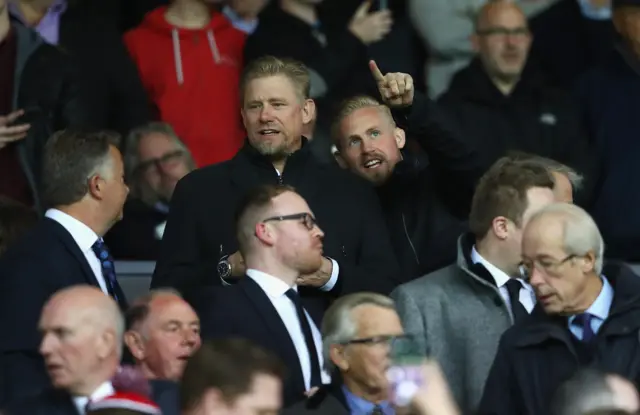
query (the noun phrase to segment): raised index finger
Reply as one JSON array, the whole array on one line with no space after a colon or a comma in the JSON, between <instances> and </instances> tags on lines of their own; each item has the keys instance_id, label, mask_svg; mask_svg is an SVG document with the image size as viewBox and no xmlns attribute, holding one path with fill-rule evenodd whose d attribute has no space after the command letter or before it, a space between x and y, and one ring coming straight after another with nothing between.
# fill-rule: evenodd
<instances>
[{"instance_id":1,"label":"raised index finger","mask_svg":"<svg viewBox=\"0 0 640 415\"><path fill-rule=\"evenodd\" d=\"M369 63L369 67L374 79L377 83L381 83L385 82L385 80L384 76L378 67L375 61L370 59Z\"/></svg>"}]
</instances>

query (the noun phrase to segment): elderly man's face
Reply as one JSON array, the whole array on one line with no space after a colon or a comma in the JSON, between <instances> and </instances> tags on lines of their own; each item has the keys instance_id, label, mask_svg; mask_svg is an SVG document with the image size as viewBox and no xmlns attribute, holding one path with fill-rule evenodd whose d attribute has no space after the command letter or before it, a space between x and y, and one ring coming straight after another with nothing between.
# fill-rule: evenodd
<instances>
[{"instance_id":1,"label":"elderly man's face","mask_svg":"<svg viewBox=\"0 0 640 415\"><path fill-rule=\"evenodd\" d=\"M360 342L348 344L344 347L342 355L345 359L336 363L342 372L343 377L348 378L352 386L354 384L365 390L382 391L388 388L386 373L391 364L390 357L391 348L388 339L396 336L400 336L404 334L401 322L395 310L372 305L362 305L352 310L352 315L357 327L355 340Z\"/></svg>"},{"instance_id":2,"label":"elderly man's face","mask_svg":"<svg viewBox=\"0 0 640 415\"><path fill-rule=\"evenodd\" d=\"M525 229L522 244L522 250L523 266L528 270L529 282L534 289L539 302L547 314L572 315L584 311L588 306L589 299L584 297L589 292L588 288L593 282L593 276L588 275L595 265L593 257L580 258L567 254L563 247L564 234L563 220L556 215L549 214L536 218L530 222Z\"/></svg>"},{"instance_id":3,"label":"elderly man's face","mask_svg":"<svg viewBox=\"0 0 640 415\"><path fill-rule=\"evenodd\" d=\"M182 375L187 359L199 348L201 344L199 319L189 304L179 297L174 295L164 295L156 298L151 302L149 316L136 333L131 331L126 334L126 342L133 355L139 362L146 376L152 379L167 379L177 381Z\"/></svg>"},{"instance_id":4,"label":"elderly man's face","mask_svg":"<svg viewBox=\"0 0 640 415\"><path fill-rule=\"evenodd\" d=\"M42 337L40 348L40 353L44 357L46 369L54 387L82 394L83 389L93 373L98 371L102 360L99 354L102 350L100 329L90 315L62 301L53 301L45 306L40 320L39 327Z\"/></svg>"}]
</instances>

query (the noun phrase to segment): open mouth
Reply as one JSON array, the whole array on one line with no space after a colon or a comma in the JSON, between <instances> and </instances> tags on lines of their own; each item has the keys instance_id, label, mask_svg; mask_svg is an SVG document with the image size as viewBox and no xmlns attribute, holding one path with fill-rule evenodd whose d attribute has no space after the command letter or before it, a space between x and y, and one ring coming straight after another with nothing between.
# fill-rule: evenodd
<instances>
[{"instance_id":1,"label":"open mouth","mask_svg":"<svg viewBox=\"0 0 640 415\"><path fill-rule=\"evenodd\" d=\"M265 136L270 136L275 135L280 133L280 131L273 129L263 129L258 131L259 134Z\"/></svg>"},{"instance_id":2,"label":"open mouth","mask_svg":"<svg viewBox=\"0 0 640 415\"><path fill-rule=\"evenodd\" d=\"M382 160L380 159L373 159L369 160L364 163L364 167L367 169L374 169L378 167L382 164Z\"/></svg>"}]
</instances>

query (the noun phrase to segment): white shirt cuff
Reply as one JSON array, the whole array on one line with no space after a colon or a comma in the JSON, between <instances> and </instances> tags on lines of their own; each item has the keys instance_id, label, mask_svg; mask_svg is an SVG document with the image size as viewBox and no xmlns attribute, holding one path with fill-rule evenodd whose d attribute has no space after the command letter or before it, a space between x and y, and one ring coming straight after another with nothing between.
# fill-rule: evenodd
<instances>
[{"instance_id":1,"label":"white shirt cuff","mask_svg":"<svg viewBox=\"0 0 640 415\"><path fill-rule=\"evenodd\" d=\"M321 287L320 288L321 291L329 291L333 289L337 282L339 273L339 267L338 263L334 260L330 258L328 258L332 263L332 271L330 279L328 280L326 284Z\"/></svg>"}]
</instances>

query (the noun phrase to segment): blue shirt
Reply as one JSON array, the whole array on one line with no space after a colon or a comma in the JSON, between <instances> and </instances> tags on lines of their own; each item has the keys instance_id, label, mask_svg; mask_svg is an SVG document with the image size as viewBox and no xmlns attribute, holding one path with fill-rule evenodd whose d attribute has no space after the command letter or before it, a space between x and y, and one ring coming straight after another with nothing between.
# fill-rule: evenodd
<instances>
[{"instance_id":1,"label":"blue shirt","mask_svg":"<svg viewBox=\"0 0 640 415\"><path fill-rule=\"evenodd\" d=\"M601 7L597 8L592 5L589 0L578 0L579 5L583 16L589 19L594 20L610 20L612 16L612 7L610 6Z\"/></svg>"},{"instance_id":2,"label":"blue shirt","mask_svg":"<svg viewBox=\"0 0 640 415\"><path fill-rule=\"evenodd\" d=\"M614 296L614 292L612 287L606 278L602 276L603 285L600 293L593 303L585 312L593 316L591 320L591 327L594 334L597 334L601 326L609 315L610 310ZM568 319L569 329L577 339L582 340L583 336L583 328L578 325L574 325L575 316L572 316Z\"/></svg>"},{"instance_id":3,"label":"blue shirt","mask_svg":"<svg viewBox=\"0 0 640 415\"><path fill-rule=\"evenodd\" d=\"M346 402L351 414L354 415L367 415L371 413L377 405L361 398L355 395L348 390L346 386L342 385L342 390L345 396ZM387 401L384 401L378 404L382 410L385 415L395 415L395 412L391 404Z\"/></svg>"},{"instance_id":4,"label":"blue shirt","mask_svg":"<svg viewBox=\"0 0 640 415\"><path fill-rule=\"evenodd\" d=\"M236 13L232 8L227 5L222 9L222 13L225 15L235 28L247 34L251 34L255 31L257 27L259 22L257 18L249 21L245 20Z\"/></svg>"}]
</instances>

